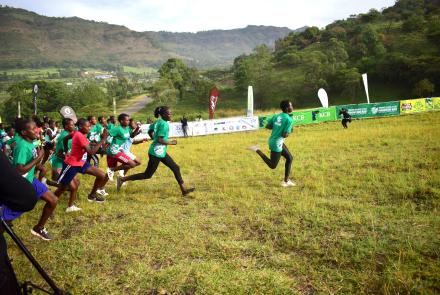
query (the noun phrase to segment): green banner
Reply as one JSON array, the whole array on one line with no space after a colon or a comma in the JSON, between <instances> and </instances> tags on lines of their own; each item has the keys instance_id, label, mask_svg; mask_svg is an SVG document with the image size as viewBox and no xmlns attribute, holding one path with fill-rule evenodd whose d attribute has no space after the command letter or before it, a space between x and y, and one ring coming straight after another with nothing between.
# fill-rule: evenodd
<instances>
[{"instance_id":1,"label":"green banner","mask_svg":"<svg viewBox=\"0 0 440 295\"><path fill-rule=\"evenodd\" d=\"M340 109L344 108L347 109L349 114L354 118L363 118L374 117L387 116L400 115L400 101L394 101L392 102L375 103L365 104L360 104L344 105L336 106L336 113L339 118Z\"/></svg>"},{"instance_id":2,"label":"green banner","mask_svg":"<svg viewBox=\"0 0 440 295\"><path fill-rule=\"evenodd\" d=\"M294 125L303 125L328 121L334 121L337 119L336 112L336 107L330 107L328 108L320 108L308 110L291 112L290 116L291 115L294 121ZM259 116L259 123L261 128L265 127L267 123L273 115L266 116Z\"/></svg>"},{"instance_id":3,"label":"green banner","mask_svg":"<svg viewBox=\"0 0 440 295\"><path fill-rule=\"evenodd\" d=\"M426 102L425 98L421 98L417 99L405 100L400 101L400 112L403 113L412 113L417 112L426 111Z\"/></svg>"}]
</instances>

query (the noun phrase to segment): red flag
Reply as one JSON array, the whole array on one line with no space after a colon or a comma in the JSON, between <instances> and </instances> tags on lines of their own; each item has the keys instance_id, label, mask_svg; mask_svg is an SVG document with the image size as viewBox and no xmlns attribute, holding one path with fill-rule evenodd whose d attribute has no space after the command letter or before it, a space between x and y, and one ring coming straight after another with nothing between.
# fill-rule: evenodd
<instances>
[{"instance_id":1,"label":"red flag","mask_svg":"<svg viewBox=\"0 0 440 295\"><path fill-rule=\"evenodd\" d=\"M212 119L214 118L214 115L218 98L218 89L215 87L214 86L211 90L210 94L209 105L209 118Z\"/></svg>"}]
</instances>

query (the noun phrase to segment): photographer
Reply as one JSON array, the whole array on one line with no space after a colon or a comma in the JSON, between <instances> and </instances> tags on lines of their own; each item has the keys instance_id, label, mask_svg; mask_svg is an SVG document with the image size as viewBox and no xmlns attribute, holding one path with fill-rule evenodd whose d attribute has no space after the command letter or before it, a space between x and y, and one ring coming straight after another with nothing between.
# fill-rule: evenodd
<instances>
[{"instance_id":1,"label":"photographer","mask_svg":"<svg viewBox=\"0 0 440 295\"><path fill-rule=\"evenodd\" d=\"M7 207L12 210L25 212L33 209L38 199L37 199L35 191L30 183L25 178L21 176L11 164L3 153L0 153L0 205L8 206ZM17 283L14 272L8 258L6 248L6 242L3 236L3 230L1 227L0 244L0 294L20 294L18 283Z\"/></svg>"}]
</instances>

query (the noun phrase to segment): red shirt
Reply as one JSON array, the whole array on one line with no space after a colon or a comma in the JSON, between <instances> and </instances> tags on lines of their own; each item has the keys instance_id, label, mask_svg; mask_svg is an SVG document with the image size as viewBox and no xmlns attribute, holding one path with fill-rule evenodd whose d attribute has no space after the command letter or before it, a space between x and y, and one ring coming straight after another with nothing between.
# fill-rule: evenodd
<instances>
[{"instance_id":1,"label":"red shirt","mask_svg":"<svg viewBox=\"0 0 440 295\"><path fill-rule=\"evenodd\" d=\"M89 144L89 140L87 139L85 135L78 131L75 131L72 140L72 146L70 155L66 157L65 161L64 161L67 165L76 166L82 167L84 164L87 157L87 153L86 148Z\"/></svg>"}]
</instances>

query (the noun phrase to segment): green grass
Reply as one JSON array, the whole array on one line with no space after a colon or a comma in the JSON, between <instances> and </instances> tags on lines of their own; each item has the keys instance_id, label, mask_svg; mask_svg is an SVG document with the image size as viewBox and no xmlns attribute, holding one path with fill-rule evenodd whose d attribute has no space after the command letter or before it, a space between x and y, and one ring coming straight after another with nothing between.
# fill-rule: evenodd
<instances>
[{"instance_id":1,"label":"green grass","mask_svg":"<svg viewBox=\"0 0 440 295\"><path fill-rule=\"evenodd\" d=\"M185 182L198 188L192 198L182 199L172 173L161 164L152 179L129 183L118 196L112 182L107 186L110 194L105 204L92 204L85 200L93 179L81 175L80 199L78 205L84 209L81 213L65 214L66 196L60 200L55 216L46 225L55 238L52 242L39 241L28 232L41 214L42 202L34 210L15 222L15 230L57 283L75 294L221 294L438 294L440 290L440 156L440 111L413 115L354 121L346 131L336 122L295 128L286 143L294 156L293 177L298 183L298 187L286 189L280 187L283 171L283 159L276 170L269 170L257 155L244 149L249 145L260 144L266 153L267 131L178 139L178 145L169 147L169 153L180 166ZM9 249L20 280L43 283L26 259L13 244ZM148 142L133 149L144 163L133 172L140 172L146 169Z\"/></svg>"},{"instance_id":2,"label":"green grass","mask_svg":"<svg viewBox=\"0 0 440 295\"><path fill-rule=\"evenodd\" d=\"M138 67L124 66L123 69L123 71L127 73L142 74L153 74L157 73L157 69L155 69L151 67Z\"/></svg>"}]
</instances>

